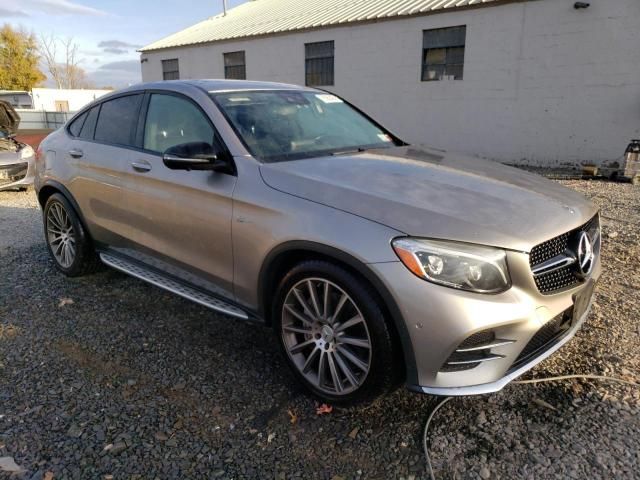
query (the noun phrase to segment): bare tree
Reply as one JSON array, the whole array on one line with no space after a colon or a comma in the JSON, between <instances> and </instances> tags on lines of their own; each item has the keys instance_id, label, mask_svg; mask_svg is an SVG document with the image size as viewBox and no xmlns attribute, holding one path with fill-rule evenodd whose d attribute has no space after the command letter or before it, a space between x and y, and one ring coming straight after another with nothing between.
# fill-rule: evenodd
<instances>
[{"instance_id":1,"label":"bare tree","mask_svg":"<svg viewBox=\"0 0 640 480\"><path fill-rule=\"evenodd\" d=\"M88 79L85 72L78 64L82 61L78 59L78 46L72 37L64 39L59 39L52 35L41 35L40 40L40 49L42 57L46 64L48 72L58 88L91 88L92 84ZM61 47L63 59L62 63L58 61L58 47Z\"/></svg>"},{"instance_id":2,"label":"bare tree","mask_svg":"<svg viewBox=\"0 0 640 480\"><path fill-rule=\"evenodd\" d=\"M43 34L40 37L40 49L41 55L46 64L48 72L54 82L59 89L63 88L64 79L63 76L63 72L60 65L57 61L57 39L52 35L47 36Z\"/></svg>"}]
</instances>

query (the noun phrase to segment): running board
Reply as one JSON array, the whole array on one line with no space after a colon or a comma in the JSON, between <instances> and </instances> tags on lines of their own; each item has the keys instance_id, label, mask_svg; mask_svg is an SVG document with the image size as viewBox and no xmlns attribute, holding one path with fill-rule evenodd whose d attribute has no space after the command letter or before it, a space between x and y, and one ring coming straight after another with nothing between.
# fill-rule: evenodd
<instances>
[{"instance_id":1,"label":"running board","mask_svg":"<svg viewBox=\"0 0 640 480\"><path fill-rule=\"evenodd\" d=\"M100 257L103 263L115 269L178 295L182 297L221 313L241 319L248 320L248 315L243 310L219 299L211 295L172 279L169 277L139 264L108 253L100 253Z\"/></svg>"}]
</instances>

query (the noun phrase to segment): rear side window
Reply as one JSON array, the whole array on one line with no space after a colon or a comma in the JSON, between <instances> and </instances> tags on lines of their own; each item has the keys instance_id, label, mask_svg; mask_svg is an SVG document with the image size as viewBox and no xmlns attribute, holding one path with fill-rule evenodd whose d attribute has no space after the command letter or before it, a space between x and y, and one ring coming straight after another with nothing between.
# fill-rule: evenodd
<instances>
[{"instance_id":1,"label":"rear side window","mask_svg":"<svg viewBox=\"0 0 640 480\"><path fill-rule=\"evenodd\" d=\"M89 112L85 112L76 119L70 124L69 129L68 129L70 134L75 137L79 136L80 132L87 117L88 113Z\"/></svg>"},{"instance_id":2,"label":"rear side window","mask_svg":"<svg viewBox=\"0 0 640 480\"><path fill-rule=\"evenodd\" d=\"M172 95L158 94L152 94L150 98L144 133L144 148L152 151L161 153L173 146L185 143L196 142L214 143L214 131L212 125L202 111L195 105L187 99Z\"/></svg>"},{"instance_id":3,"label":"rear side window","mask_svg":"<svg viewBox=\"0 0 640 480\"><path fill-rule=\"evenodd\" d=\"M95 140L108 143L123 145L133 145L133 134L138 118L139 109L142 99L142 94L121 97L102 103L95 130Z\"/></svg>"},{"instance_id":4,"label":"rear side window","mask_svg":"<svg viewBox=\"0 0 640 480\"><path fill-rule=\"evenodd\" d=\"M95 128L99 110L100 106L95 106L89 111L83 126L80 132L79 137L83 139L92 140L94 135Z\"/></svg>"}]
</instances>

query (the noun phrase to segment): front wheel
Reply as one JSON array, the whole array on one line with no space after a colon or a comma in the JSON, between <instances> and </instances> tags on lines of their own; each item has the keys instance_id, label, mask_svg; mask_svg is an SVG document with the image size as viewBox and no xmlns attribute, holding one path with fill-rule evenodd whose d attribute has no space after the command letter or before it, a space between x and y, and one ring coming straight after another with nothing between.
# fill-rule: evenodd
<instances>
[{"instance_id":1,"label":"front wheel","mask_svg":"<svg viewBox=\"0 0 640 480\"><path fill-rule=\"evenodd\" d=\"M396 387L398 378L397 348L393 333L386 320L376 295L367 284L342 267L328 262L312 260L300 263L283 278L278 289L273 314L275 328L286 359L300 381L314 394L326 402L345 405L367 403Z\"/></svg>"}]
</instances>

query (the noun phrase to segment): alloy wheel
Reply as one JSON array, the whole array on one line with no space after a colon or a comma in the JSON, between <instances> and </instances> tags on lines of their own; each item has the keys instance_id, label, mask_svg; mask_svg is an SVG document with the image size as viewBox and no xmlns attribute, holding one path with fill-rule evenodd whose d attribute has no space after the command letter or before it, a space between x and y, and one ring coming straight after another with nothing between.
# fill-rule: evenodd
<instances>
[{"instance_id":1,"label":"alloy wheel","mask_svg":"<svg viewBox=\"0 0 640 480\"><path fill-rule=\"evenodd\" d=\"M76 235L69 215L61 204L56 202L51 204L47 212L46 225L48 242L52 253L59 265L65 268L69 268L74 262L76 255Z\"/></svg>"},{"instance_id":2,"label":"alloy wheel","mask_svg":"<svg viewBox=\"0 0 640 480\"><path fill-rule=\"evenodd\" d=\"M295 284L286 295L282 311L281 334L288 355L297 369L307 380L313 386L324 393L341 396L353 392L363 384L370 370L372 355L371 339L364 317L356 304L348 294L337 285L323 278L307 278Z\"/></svg>"}]
</instances>

